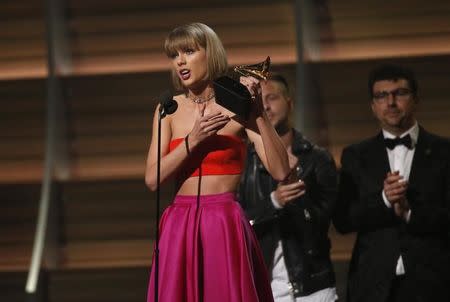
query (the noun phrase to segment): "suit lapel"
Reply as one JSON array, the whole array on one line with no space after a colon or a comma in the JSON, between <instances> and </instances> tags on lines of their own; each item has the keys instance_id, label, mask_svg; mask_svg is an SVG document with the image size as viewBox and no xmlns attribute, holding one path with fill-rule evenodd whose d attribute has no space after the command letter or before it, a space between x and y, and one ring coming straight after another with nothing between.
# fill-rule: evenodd
<instances>
[{"instance_id":1,"label":"suit lapel","mask_svg":"<svg viewBox=\"0 0 450 302\"><path fill-rule=\"evenodd\" d=\"M388 171L390 171L389 161L384 143L384 138L381 131L377 136L372 139L369 145L366 155L367 157L365 161L367 165L367 170L374 179L376 184L381 184L382 185Z\"/></svg>"},{"instance_id":2,"label":"suit lapel","mask_svg":"<svg viewBox=\"0 0 450 302\"><path fill-rule=\"evenodd\" d=\"M431 141L429 136L427 132L420 126L417 144L415 147L414 155L413 157L409 179L409 187L413 188L419 185L423 179L421 177L426 176L424 172L427 164L428 159L432 152L431 147Z\"/></svg>"}]
</instances>

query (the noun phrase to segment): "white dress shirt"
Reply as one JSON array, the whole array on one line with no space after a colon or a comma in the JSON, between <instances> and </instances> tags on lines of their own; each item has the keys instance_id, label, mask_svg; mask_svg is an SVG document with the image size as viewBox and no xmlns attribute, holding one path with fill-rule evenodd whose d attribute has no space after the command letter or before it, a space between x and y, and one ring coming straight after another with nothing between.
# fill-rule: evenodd
<instances>
[{"instance_id":1,"label":"white dress shirt","mask_svg":"<svg viewBox=\"0 0 450 302\"><path fill-rule=\"evenodd\" d=\"M409 134L411 138L412 144L412 149L408 149L405 145L398 145L392 150L386 148L391 172L398 171L401 176L403 176L404 180L408 182L411 169L412 162L415 150L415 145L417 144L419 129L417 122L410 129L403 133L400 137L401 138ZM396 275L401 275L405 274L402 256L400 256L397 262L396 271ZM383 189L382 194L383 200L386 206L390 208L392 207L391 203L387 199L387 198ZM384 138L394 139L396 136L383 129L383 134ZM407 214L406 220L408 223L411 213L411 209Z\"/></svg>"}]
</instances>

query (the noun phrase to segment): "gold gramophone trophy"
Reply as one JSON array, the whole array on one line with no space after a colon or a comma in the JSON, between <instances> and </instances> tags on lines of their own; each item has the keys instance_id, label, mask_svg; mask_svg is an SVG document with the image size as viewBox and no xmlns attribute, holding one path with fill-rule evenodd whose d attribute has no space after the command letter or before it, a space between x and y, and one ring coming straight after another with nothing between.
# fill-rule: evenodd
<instances>
[{"instance_id":1,"label":"gold gramophone trophy","mask_svg":"<svg viewBox=\"0 0 450 302\"><path fill-rule=\"evenodd\" d=\"M267 79L269 75L270 61L270 57L268 56L265 61L264 61L260 63L249 65L239 65L234 67L234 71L244 76L252 76L256 78L261 79L267 80Z\"/></svg>"},{"instance_id":2,"label":"gold gramophone trophy","mask_svg":"<svg viewBox=\"0 0 450 302\"><path fill-rule=\"evenodd\" d=\"M213 80L213 86L215 94L216 102L239 116L245 120L247 120L251 107L252 98L250 93L247 88L238 81L228 76L223 76ZM239 65L234 67L234 72L243 76L251 76L260 79L265 80L269 77L270 57L268 56L265 61L256 64L248 65Z\"/></svg>"}]
</instances>

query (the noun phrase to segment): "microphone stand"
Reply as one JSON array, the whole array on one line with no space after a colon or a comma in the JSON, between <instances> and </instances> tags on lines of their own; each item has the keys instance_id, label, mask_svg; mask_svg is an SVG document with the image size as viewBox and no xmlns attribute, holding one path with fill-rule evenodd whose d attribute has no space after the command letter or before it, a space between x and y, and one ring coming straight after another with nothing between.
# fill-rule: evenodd
<instances>
[{"instance_id":1,"label":"microphone stand","mask_svg":"<svg viewBox=\"0 0 450 302\"><path fill-rule=\"evenodd\" d=\"M154 295L155 293L154 301L157 302L159 289L158 283L159 275L159 232L160 210L160 187L161 151L161 121L167 114L171 114L175 112L178 106L177 102L171 98L174 96L167 90L161 97L162 101L159 108L158 113L157 138L157 176L156 183L157 181L156 194L156 218L155 239L154 262Z\"/></svg>"},{"instance_id":2,"label":"microphone stand","mask_svg":"<svg viewBox=\"0 0 450 302\"><path fill-rule=\"evenodd\" d=\"M160 176L161 154L161 121L166 115L165 108L162 103L159 112L158 116L157 143L157 177L156 200L156 220L155 243L155 252L154 250L155 258L154 264L155 280L154 278L155 297L154 301L158 302L158 290L159 268L159 228L160 212L159 214L160 208Z\"/></svg>"}]
</instances>

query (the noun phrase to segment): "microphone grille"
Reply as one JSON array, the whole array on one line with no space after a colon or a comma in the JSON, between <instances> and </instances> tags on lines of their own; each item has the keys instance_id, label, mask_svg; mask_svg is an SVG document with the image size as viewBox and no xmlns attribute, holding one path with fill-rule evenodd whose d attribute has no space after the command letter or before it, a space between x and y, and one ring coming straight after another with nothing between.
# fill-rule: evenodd
<instances>
[{"instance_id":1,"label":"microphone grille","mask_svg":"<svg viewBox=\"0 0 450 302\"><path fill-rule=\"evenodd\" d=\"M161 105L164 109L165 114L171 114L175 112L177 110L178 104L174 99L173 101L173 94L169 91L165 91L160 95Z\"/></svg>"},{"instance_id":2,"label":"microphone grille","mask_svg":"<svg viewBox=\"0 0 450 302\"><path fill-rule=\"evenodd\" d=\"M173 95L170 90L166 90L164 91L160 94L159 99L161 103L164 103L172 99L173 97Z\"/></svg>"}]
</instances>

